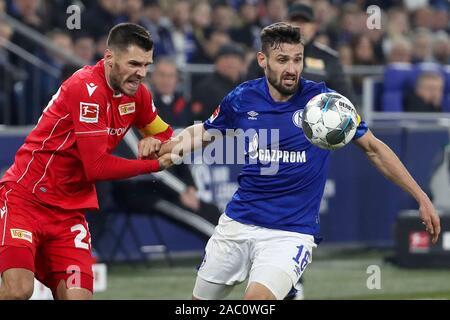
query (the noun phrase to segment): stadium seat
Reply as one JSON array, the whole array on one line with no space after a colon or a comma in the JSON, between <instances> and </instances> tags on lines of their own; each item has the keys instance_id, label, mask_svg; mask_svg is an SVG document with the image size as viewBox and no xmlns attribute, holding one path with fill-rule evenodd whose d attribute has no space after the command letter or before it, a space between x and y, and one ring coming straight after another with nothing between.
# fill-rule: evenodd
<instances>
[{"instance_id":1,"label":"stadium seat","mask_svg":"<svg viewBox=\"0 0 450 320\"><path fill-rule=\"evenodd\" d=\"M374 111L382 111L382 107L383 87L383 83L382 79L378 79L373 82L373 89L374 93L373 95L373 99L372 104L373 102L373 107Z\"/></svg>"},{"instance_id":2,"label":"stadium seat","mask_svg":"<svg viewBox=\"0 0 450 320\"><path fill-rule=\"evenodd\" d=\"M383 89L382 106L382 111L394 112L398 112L403 111L403 94L404 90L408 87L412 72L413 68L410 64L402 63L395 63L387 65L384 71Z\"/></svg>"},{"instance_id":3,"label":"stadium seat","mask_svg":"<svg viewBox=\"0 0 450 320\"><path fill-rule=\"evenodd\" d=\"M403 110L403 91L399 91L395 90L397 91L384 91L382 101L382 111L397 112L402 112Z\"/></svg>"}]
</instances>

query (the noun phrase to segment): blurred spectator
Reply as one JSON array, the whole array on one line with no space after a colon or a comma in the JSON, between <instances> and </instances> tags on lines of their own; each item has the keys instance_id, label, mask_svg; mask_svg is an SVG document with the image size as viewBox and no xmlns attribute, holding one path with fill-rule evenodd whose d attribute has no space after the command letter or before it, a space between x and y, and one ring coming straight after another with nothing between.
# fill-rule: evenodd
<instances>
[{"instance_id":1,"label":"blurred spectator","mask_svg":"<svg viewBox=\"0 0 450 320\"><path fill-rule=\"evenodd\" d=\"M378 62L376 58L373 45L367 35L363 34L358 34L352 39L351 43L352 53L353 65L361 65L365 66L370 65L376 65ZM364 75L354 75L352 78L352 84L355 92L359 98L362 94ZM360 102L358 100L358 105Z\"/></svg>"},{"instance_id":2,"label":"blurred spectator","mask_svg":"<svg viewBox=\"0 0 450 320\"><path fill-rule=\"evenodd\" d=\"M265 3L266 4L265 9L265 14L261 19L261 23L262 27L264 27L277 22L280 22L286 19L287 15L287 10L286 1L284 0L266 0Z\"/></svg>"},{"instance_id":3,"label":"blurred spectator","mask_svg":"<svg viewBox=\"0 0 450 320\"><path fill-rule=\"evenodd\" d=\"M223 0L218 0L214 2L212 9L212 23L211 28L219 30L229 32L234 22L234 13L233 8L229 5L227 1Z\"/></svg>"},{"instance_id":4,"label":"blurred spectator","mask_svg":"<svg viewBox=\"0 0 450 320\"><path fill-rule=\"evenodd\" d=\"M204 1L198 1L192 8L191 16L192 26L192 30L197 49L195 53L190 62L194 59L195 56L201 54L205 49L207 39L206 38L207 29L208 29L211 23L211 8L208 2Z\"/></svg>"},{"instance_id":5,"label":"blurred spectator","mask_svg":"<svg viewBox=\"0 0 450 320\"><path fill-rule=\"evenodd\" d=\"M434 31L442 30L448 32L450 31L449 18L449 14L448 10L450 10L450 8L448 9L443 9L435 10L432 21L433 23L432 27ZM450 2L448 2L448 6L450 7Z\"/></svg>"},{"instance_id":6,"label":"blurred spectator","mask_svg":"<svg viewBox=\"0 0 450 320\"><path fill-rule=\"evenodd\" d=\"M258 50L260 47L259 35L261 30L258 19L258 0L241 0L239 4L239 16L241 24L240 27L232 28L230 32L232 40L243 45L249 49Z\"/></svg>"},{"instance_id":7,"label":"blurred spectator","mask_svg":"<svg viewBox=\"0 0 450 320\"><path fill-rule=\"evenodd\" d=\"M321 32L327 32L326 27L336 19L339 11L336 6L331 5L328 0L316 0L318 1L313 1L312 5L314 10L315 16L315 20L318 26L318 30Z\"/></svg>"},{"instance_id":8,"label":"blurred spectator","mask_svg":"<svg viewBox=\"0 0 450 320\"><path fill-rule=\"evenodd\" d=\"M85 13L81 15L82 20L82 24L83 30L88 30L90 34L94 37L94 39L98 40L108 34L109 30L116 24L126 21L126 17L122 15L124 7L124 0L97 0L97 1L92 7L92 8Z\"/></svg>"},{"instance_id":9,"label":"blurred spectator","mask_svg":"<svg viewBox=\"0 0 450 320\"><path fill-rule=\"evenodd\" d=\"M434 35L433 48L433 54L435 61L441 64L445 65L450 64L450 38L448 34L444 31L439 31Z\"/></svg>"},{"instance_id":10,"label":"blurred spectator","mask_svg":"<svg viewBox=\"0 0 450 320\"><path fill-rule=\"evenodd\" d=\"M39 13L40 5L40 0L13 0L11 3L10 12L9 12L12 16L16 18L25 24L41 31L44 29L43 21L40 11Z\"/></svg>"},{"instance_id":11,"label":"blurred spectator","mask_svg":"<svg viewBox=\"0 0 450 320\"><path fill-rule=\"evenodd\" d=\"M245 52L235 45L225 45L220 48L215 60L215 70L213 74L205 78L194 88L192 100L192 110L194 121L197 120L204 121L209 117L217 107L221 101L242 79L244 71L245 61Z\"/></svg>"},{"instance_id":12,"label":"blurred spectator","mask_svg":"<svg viewBox=\"0 0 450 320\"><path fill-rule=\"evenodd\" d=\"M153 54L154 58L161 56L175 56L175 49L172 40L170 30L170 22L167 17L162 16L162 10L158 0L146 0L141 21L142 24L150 33L154 42L154 47Z\"/></svg>"},{"instance_id":13,"label":"blurred spectator","mask_svg":"<svg viewBox=\"0 0 450 320\"><path fill-rule=\"evenodd\" d=\"M387 62L390 63L411 63L412 52L412 48L411 43L408 38L403 37L399 37L392 41L391 46L387 55Z\"/></svg>"},{"instance_id":14,"label":"blurred spectator","mask_svg":"<svg viewBox=\"0 0 450 320\"><path fill-rule=\"evenodd\" d=\"M127 22L130 22L139 24L141 23L142 11L143 7L144 9L143 3L144 5L143 0L125 0L124 6L125 16L127 20Z\"/></svg>"},{"instance_id":15,"label":"blurred spectator","mask_svg":"<svg viewBox=\"0 0 450 320\"><path fill-rule=\"evenodd\" d=\"M432 72L423 72L418 78L416 82L414 93L405 95L404 110L411 112L440 112L442 107L442 102L444 91L444 80L441 74Z\"/></svg>"},{"instance_id":16,"label":"blurred spectator","mask_svg":"<svg viewBox=\"0 0 450 320\"><path fill-rule=\"evenodd\" d=\"M177 0L174 4L171 10L171 19L172 25L170 29L172 42L175 50L174 57L178 66L183 66L190 60L197 50L190 22L190 2L186 0Z\"/></svg>"},{"instance_id":17,"label":"blurred spectator","mask_svg":"<svg viewBox=\"0 0 450 320\"><path fill-rule=\"evenodd\" d=\"M85 35L86 36L81 36L75 39L74 42L74 54L78 57L84 60L87 64L91 65L95 63L96 61L96 44L93 38L89 36Z\"/></svg>"},{"instance_id":18,"label":"blurred spectator","mask_svg":"<svg viewBox=\"0 0 450 320\"><path fill-rule=\"evenodd\" d=\"M125 0L124 3L124 11L127 21L127 22L131 22L136 24L140 24L141 22L142 13L143 9L143 0Z\"/></svg>"},{"instance_id":19,"label":"blurred spectator","mask_svg":"<svg viewBox=\"0 0 450 320\"><path fill-rule=\"evenodd\" d=\"M387 28L387 36L392 39L394 39L400 36L407 36L410 30L408 12L401 8L393 8L388 11Z\"/></svg>"},{"instance_id":20,"label":"blurred spectator","mask_svg":"<svg viewBox=\"0 0 450 320\"><path fill-rule=\"evenodd\" d=\"M412 45L414 49L413 52L412 62L415 63L427 62L432 60L432 35L430 31L426 29L418 29L415 33L413 37L413 43Z\"/></svg>"},{"instance_id":21,"label":"blurred spectator","mask_svg":"<svg viewBox=\"0 0 450 320\"><path fill-rule=\"evenodd\" d=\"M199 64L213 64L216 56L219 50L222 46L231 42L230 37L228 33L224 31L213 29L205 33L206 41L203 47L199 49L192 59L190 63Z\"/></svg>"},{"instance_id":22,"label":"blurred spectator","mask_svg":"<svg viewBox=\"0 0 450 320\"><path fill-rule=\"evenodd\" d=\"M348 45L343 45L339 46L338 50L340 61L343 66L352 66L353 62L353 55L351 47Z\"/></svg>"},{"instance_id":23,"label":"blurred spectator","mask_svg":"<svg viewBox=\"0 0 450 320\"><path fill-rule=\"evenodd\" d=\"M333 47L337 47L337 45L344 43L350 43L351 40L354 34L361 32L358 19L357 18L361 13L361 9L354 3L346 3L342 8L339 14L338 18L334 24L330 25L326 32L330 35L331 42Z\"/></svg>"},{"instance_id":24,"label":"blurred spectator","mask_svg":"<svg viewBox=\"0 0 450 320\"><path fill-rule=\"evenodd\" d=\"M370 40L367 35L363 34L359 34L354 37L351 42L352 52L353 50L353 65L374 65L378 63L375 56L373 44Z\"/></svg>"},{"instance_id":25,"label":"blurred spectator","mask_svg":"<svg viewBox=\"0 0 450 320\"><path fill-rule=\"evenodd\" d=\"M158 113L162 119L174 127L185 127L191 124L191 117L188 103L181 92L177 91L178 77L177 67L174 61L166 58L161 58L156 63L150 79L151 91L153 95L153 101L158 110Z\"/></svg>"},{"instance_id":26,"label":"blurred spectator","mask_svg":"<svg viewBox=\"0 0 450 320\"><path fill-rule=\"evenodd\" d=\"M67 32L61 30L55 29L48 33L47 36L53 45L69 54L73 53L73 44L72 40L70 36ZM54 53L50 51L46 51L42 54L40 54L42 59L48 63L56 68L61 69L65 62L65 58L61 55Z\"/></svg>"},{"instance_id":27,"label":"blurred spectator","mask_svg":"<svg viewBox=\"0 0 450 320\"><path fill-rule=\"evenodd\" d=\"M13 0L10 4L8 13L13 17L27 26L39 32L43 33L46 31L42 16L39 10L39 4L40 0ZM19 33L14 33L11 40L13 42L24 49L32 53L35 53L38 47L35 43L28 38Z\"/></svg>"},{"instance_id":28,"label":"blurred spectator","mask_svg":"<svg viewBox=\"0 0 450 320\"><path fill-rule=\"evenodd\" d=\"M433 29L434 24L433 19L434 21L434 12L433 8L426 6L422 6L424 7L419 8L413 12L412 17L412 23L414 28L423 28L431 30Z\"/></svg>"},{"instance_id":29,"label":"blurred spectator","mask_svg":"<svg viewBox=\"0 0 450 320\"><path fill-rule=\"evenodd\" d=\"M1 50L5 40L10 40L11 37L13 33L13 31L10 25L5 22L1 20L0 21L0 50Z\"/></svg>"}]
</instances>

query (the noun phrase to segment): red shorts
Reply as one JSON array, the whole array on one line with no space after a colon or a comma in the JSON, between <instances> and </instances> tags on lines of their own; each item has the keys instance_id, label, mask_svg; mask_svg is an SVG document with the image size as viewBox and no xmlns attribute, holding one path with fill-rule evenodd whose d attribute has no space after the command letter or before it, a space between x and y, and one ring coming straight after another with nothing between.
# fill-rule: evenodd
<instances>
[{"instance_id":1,"label":"red shorts","mask_svg":"<svg viewBox=\"0 0 450 320\"><path fill-rule=\"evenodd\" d=\"M17 190L13 190L6 185L0 184L0 273L12 268L22 268L27 269L35 273L35 277L54 292L61 280L65 280L67 288L75 287L88 289L93 292L93 274L92 270L93 260L91 252L90 235L84 213L78 210L69 210L48 206L32 199L32 195L26 194Z\"/></svg>"}]
</instances>

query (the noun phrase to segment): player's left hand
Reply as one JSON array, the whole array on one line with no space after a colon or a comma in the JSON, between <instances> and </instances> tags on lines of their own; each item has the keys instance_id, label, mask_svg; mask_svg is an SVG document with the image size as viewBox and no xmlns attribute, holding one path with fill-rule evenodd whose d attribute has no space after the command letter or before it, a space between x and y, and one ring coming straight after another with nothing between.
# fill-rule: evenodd
<instances>
[{"instance_id":1,"label":"player's left hand","mask_svg":"<svg viewBox=\"0 0 450 320\"><path fill-rule=\"evenodd\" d=\"M140 141L138 147L138 159L157 159L158 157L158 153L161 147L161 141L157 139L151 137L147 137L141 140Z\"/></svg>"},{"instance_id":2,"label":"player's left hand","mask_svg":"<svg viewBox=\"0 0 450 320\"><path fill-rule=\"evenodd\" d=\"M426 200L422 201L419 208L420 216L421 219L426 228L426 230L432 237L432 242L434 245L437 241L441 230L440 219L436 212L432 203L427 196Z\"/></svg>"}]
</instances>

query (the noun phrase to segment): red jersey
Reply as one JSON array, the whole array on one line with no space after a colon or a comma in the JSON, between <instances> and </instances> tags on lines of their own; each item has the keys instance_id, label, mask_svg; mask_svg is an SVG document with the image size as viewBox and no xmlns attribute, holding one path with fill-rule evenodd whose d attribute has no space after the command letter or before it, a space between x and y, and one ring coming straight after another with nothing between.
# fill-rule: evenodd
<instances>
[{"instance_id":1,"label":"red jersey","mask_svg":"<svg viewBox=\"0 0 450 320\"><path fill-rule=\"evenodd\" d=\"M117 146L131 126L142 128L150 124L158 116L150 93L142 83L134 96L114 95L105 78L104 60L100 60L95 66L87 66L79 70L64 82L45 109L36 126L27 137L24 143L17 152L14 163L5 174L0 183L8 182L9 186L14 189L27 190L42 202L65 209L99 209L94 182L100 180L124 178L160 170L157 160L129 160L113 156L111 152ZM171 131L170 126L166 131Z\"/></svg>"}]
</instances>

